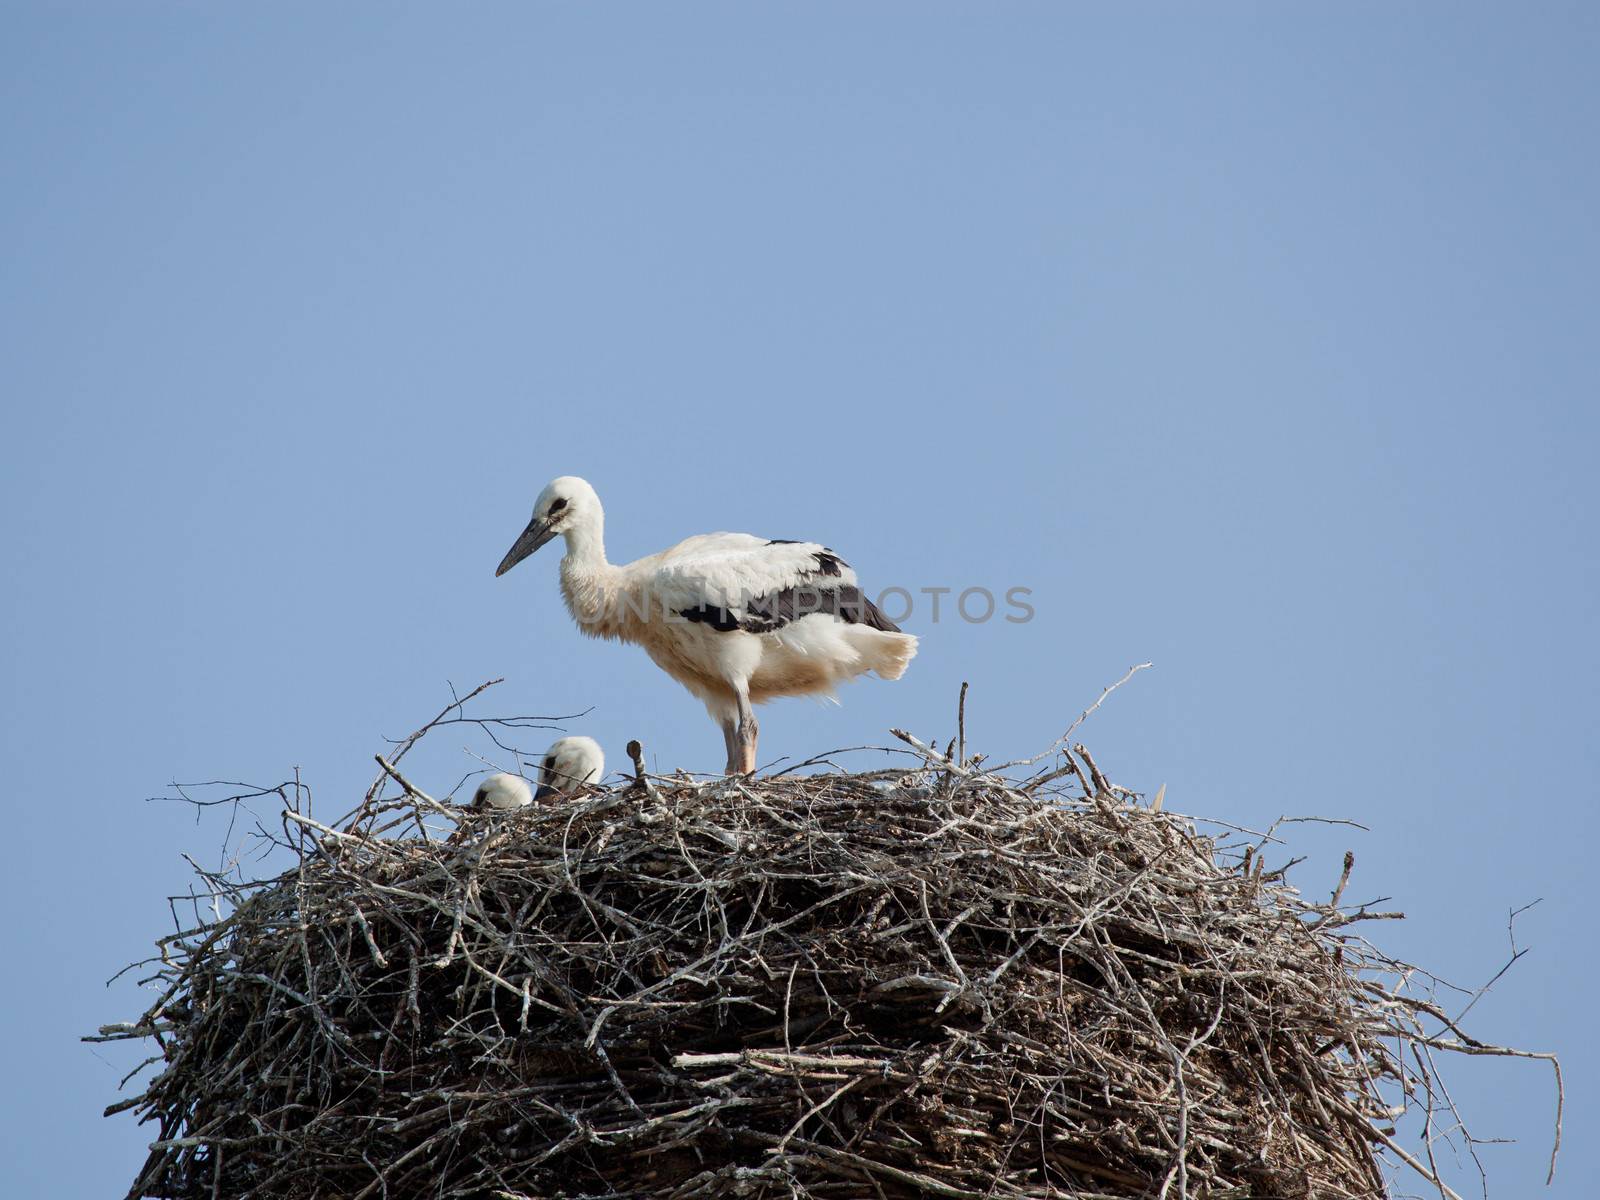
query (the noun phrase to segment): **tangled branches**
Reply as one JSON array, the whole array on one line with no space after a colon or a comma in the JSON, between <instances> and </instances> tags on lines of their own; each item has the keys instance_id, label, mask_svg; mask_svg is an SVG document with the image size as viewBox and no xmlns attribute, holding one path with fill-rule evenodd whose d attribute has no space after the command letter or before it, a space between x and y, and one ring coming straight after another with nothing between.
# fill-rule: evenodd
<instances>
[{"instance_id":1,"label":"tangled branches","mask_svg":"<svg viewBox=\"0 0 1600 1200\"><path fill-rule=\"evenodd\" d=\"M549 807L485 817L437 804L412 788L369 800L337 827L287 813L298 861L278 877L239 890L227 916L164 940L157 1001L139 1022L102 1035L156 1039L164 1066L132 1107L160 1131L129 1195L136 1197L755 1197L1374 1197L1387 1194L1382 1160L1399 1158L1450 1191L1391 1134L1395 1117L1434 1096L1431 1052L1512 1053L1472 1041L1351 927L1378 914L1305 901L1255 854L1220 849L1187 819L1130 803L1082 753L1029 783L1009 782L919 744L915 769L700 783L680 776L645 778ZM457 822L447 838L415 830Z\"/></svg>"}]
</instances>

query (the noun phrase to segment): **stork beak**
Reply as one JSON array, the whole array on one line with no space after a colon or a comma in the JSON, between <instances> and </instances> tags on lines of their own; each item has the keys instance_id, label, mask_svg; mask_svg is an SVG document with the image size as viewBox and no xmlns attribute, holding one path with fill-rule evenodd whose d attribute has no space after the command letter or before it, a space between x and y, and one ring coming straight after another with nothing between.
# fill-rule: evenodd
<instances>
[{"instance_id":1,"label":"stork beak","mask_svg":"<svg viewBox=\"0 0 1600 1200\"><path fill-rule=\"evenodd\" d=\"M547 785L541 784L534 793L534 801L540 803L545 801L550 798L555 796L555 789Z\"/></svg>"},{"instance_id":2,"label":"stork beak","mask_svg":"<svg viewBox=\"0 0 1600 1200\"><path fill-rule=\"evenodd\" d=\"M522 533L500 563L495 573L496 577L503 575L518 563L532 554L555 536L555 531L550 528L545 520L535 518Z\"/></svg>"}]
</instances>

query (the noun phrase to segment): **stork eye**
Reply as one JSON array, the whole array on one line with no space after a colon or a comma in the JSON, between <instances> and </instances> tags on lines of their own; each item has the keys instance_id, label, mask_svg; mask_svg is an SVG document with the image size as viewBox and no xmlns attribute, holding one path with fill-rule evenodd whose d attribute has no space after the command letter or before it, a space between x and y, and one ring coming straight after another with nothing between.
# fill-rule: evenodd
<instances>
[{"instance_id":1,"label":"stork eye","mask_svg":"<svg viewBox=\"0 0 1600 1200\"><path fill-rule=\"evenodd\" d=\"M552 515L566 508L568 503L566 499L562 498L558 498L551 503L549 511Z\"/></svg>"}]
</instances>

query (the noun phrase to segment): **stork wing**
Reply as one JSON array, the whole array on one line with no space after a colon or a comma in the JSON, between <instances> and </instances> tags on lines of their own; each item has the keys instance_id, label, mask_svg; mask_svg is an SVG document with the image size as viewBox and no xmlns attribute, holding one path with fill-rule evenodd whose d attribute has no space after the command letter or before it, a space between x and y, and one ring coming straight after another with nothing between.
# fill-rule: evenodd
<instances>
[{"instance_id":1,"label":"stork wing","mask_svg":"<svg viewBox=\"0 0 1600 1200\"><path fill-rule=\"evenodd\" d=\"M665 597L688 604L713 603L726 607L744 608L751 600L803 584L830 580L842 585L856 584L855 572L828 548L816 543L769 540L743 533L715 533L689 538L660 555L652 580Z\"/></svg>"},{"instance_id":2,"label":"stork wing","mask_svg":"<svg viewBox=\"0 0 1600 1200\"><path fill-rule=\"evenodd\" d=\"M692 537L660 555L652 573L651 588L670 610L689 620L706 623L721 631L770 632L810 613L826 612L850 623L860 622L891 630L895 628L860 592L854 570L831 550L817 543L770 540L740 533L717 533Z\"/></svg>"}]
</instances>

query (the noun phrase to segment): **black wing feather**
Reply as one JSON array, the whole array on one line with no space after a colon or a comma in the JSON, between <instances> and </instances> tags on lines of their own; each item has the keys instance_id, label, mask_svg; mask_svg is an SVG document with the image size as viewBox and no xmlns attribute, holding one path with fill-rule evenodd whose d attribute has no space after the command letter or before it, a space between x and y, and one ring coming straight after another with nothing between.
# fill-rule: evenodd
<instances>
[{"instance_id":1,"label":"black wing feather","mask_svg":"<svg viewBox=\"0 0 1600 1200\"><path fill-rule=\"evenodd\" d=\"M810 614L833 615L848 624L860 624L887 632L902 632L857 586L826 583L821 580L841 578L847 563L828 548L813 553L817 564L815 571L799 584L750 600L744 614L722 606L701 605L679 611L679 615L689 621L708 625L718 632L770 633ZM790 539L771 539L768 545L799 544Z\"/></svg>"}]
</instances>

